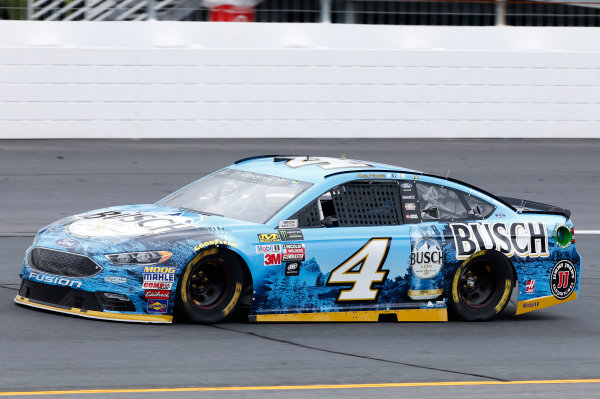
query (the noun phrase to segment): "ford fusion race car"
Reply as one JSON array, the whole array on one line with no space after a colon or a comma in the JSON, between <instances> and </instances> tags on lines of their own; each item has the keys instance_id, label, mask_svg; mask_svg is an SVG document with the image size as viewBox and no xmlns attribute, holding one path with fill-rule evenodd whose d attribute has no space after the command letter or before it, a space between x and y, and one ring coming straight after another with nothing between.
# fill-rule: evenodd
<instances>
[{"instance_id":1,"label":"ford fusion race car","mask_svg":"<svg viewBox=\"0 0 600 399\"><path fill-rule=\"evenodd\" d=\"M462 320L490 320L505 308L514 287L518 292L517 315L577 299L581 274L581 259L575 246L573 225L567 210L535 202L497 197L462 182L394 166L354 160L321 157L268 155L244 159L184 187L155 204L111 207L68 217L41 229L27 252L21 272L22 284L15 301L19 304L86 317L139 322L171 322L175 317L198 323L213 323L225 320L239 308L246 308L250 321L378 321L380 317L408 321L446 321L449 315Z\"/></svg>"}]
</instances>

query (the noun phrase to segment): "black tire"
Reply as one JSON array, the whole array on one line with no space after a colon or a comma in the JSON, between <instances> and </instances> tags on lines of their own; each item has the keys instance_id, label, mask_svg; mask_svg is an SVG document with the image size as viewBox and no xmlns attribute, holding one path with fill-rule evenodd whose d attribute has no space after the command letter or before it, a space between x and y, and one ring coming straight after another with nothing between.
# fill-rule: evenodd
<instances>
[{"instance_id":1,"label":"black tire","mask_svg":"<svg viewBox=\"0 0 600 399\"><path fill-rule=\"evenodd\" d=\"M448 303L448 309L452 318L467 321L489 321L502 311L510 299L513 283L513 269L509 261L503 254L493 251L481 251L465 261L456 271L452 282L451 293Z\"/></svg>"},{"instance_id":2,"label":"black tire","mask_svg":"<svg viewBox=\"0 0 600 399\"><path fill-rule=\"evenodd\" d=\"M177 316L194 323L212 324L222 322L232 315L238 307L244 286L244 275L243 266L236 256L226 251L222 251L212 248L197 255L186 267L182 274L178 285L176 302Z\"/></svg>"}]
</instances>

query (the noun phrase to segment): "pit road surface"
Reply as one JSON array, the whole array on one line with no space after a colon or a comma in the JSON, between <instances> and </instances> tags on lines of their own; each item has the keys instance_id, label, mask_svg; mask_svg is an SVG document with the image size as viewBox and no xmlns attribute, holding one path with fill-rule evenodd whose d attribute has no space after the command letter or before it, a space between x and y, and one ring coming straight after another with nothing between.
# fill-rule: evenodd
<instances>
[{"instance_id":1,"label":"pit road surface","mask_svg":"<svg viewBox=\"0 0 600 399\"><path fill-rule=\"evenodd\" d=\"M140 325L82 319L19 307L11 303L19 283L18 270L36 229L70 214L112 205L153 202L193 180L244 157L259 154L303 154L337 156L396 164L440 175L459 178L494 193L544 202L571 209L576 230L600 230L600 216L596 210L600 197L600 141L585 140L268 140L36 141L0 141L0 318L0 392L102 389L115 391L91 394L80 392L57 396L85 398L299 397L353 397L460 398L473 396L545 398L594 397L600 389L600 383L488 385L364 387L359 384L466 381L491 382L534 380L600 379L600 324L598 302L600 294L599 235L577 235L577 246L585 261L579 300L517 317L510 314L513 305L497 320L487 323L249 324L240 319L216 326L184 325ZM118 392L130 388L229 387L358 384L346 387L316 389L165 392ZM56 397L31 393L23 397Z\"/></svg>"}]
</instances>

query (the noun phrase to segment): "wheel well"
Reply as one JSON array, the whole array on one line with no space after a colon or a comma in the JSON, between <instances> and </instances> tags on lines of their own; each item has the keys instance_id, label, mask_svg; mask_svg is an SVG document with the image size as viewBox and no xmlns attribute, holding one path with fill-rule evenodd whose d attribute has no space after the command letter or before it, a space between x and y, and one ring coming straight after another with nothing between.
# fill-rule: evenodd
<instances>
[{"instance_id":1,"label":"wheel well","mask_svg":"<svg viewBox=\"0 0 600 399\"><path fill-rule=\"evenodd\" d=\"M506 255L501 252L494 249L489 249L491 250L486 250L486 252L495 253L500 255L507 260L511 267L513 275L513 289L515 284L515 283L518 279L518 274L517 276L516 270L511 260Z\"/></svg>"}]
</instances>

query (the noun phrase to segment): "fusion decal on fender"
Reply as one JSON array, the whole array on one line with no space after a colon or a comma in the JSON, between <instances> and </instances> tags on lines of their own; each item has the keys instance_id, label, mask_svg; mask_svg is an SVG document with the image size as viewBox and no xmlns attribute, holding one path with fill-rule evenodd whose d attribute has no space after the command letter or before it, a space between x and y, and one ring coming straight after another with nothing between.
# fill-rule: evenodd
<instances>
[{"instance_id":1,"label":"fusion decal on fender","mask_svg":"<svg viewBox=\"0 0 600 399\"><path fill-rule=\"evenodd\" d=\"M545 224L541 222L520 223L509 224L503 223L454 223L450 225L454 239L457 259L462 260L466 259L473 254L484 249L495 249L509 257L516 255L522 257L549 257L548 236Z\"/></svg>"}]
</instances>

